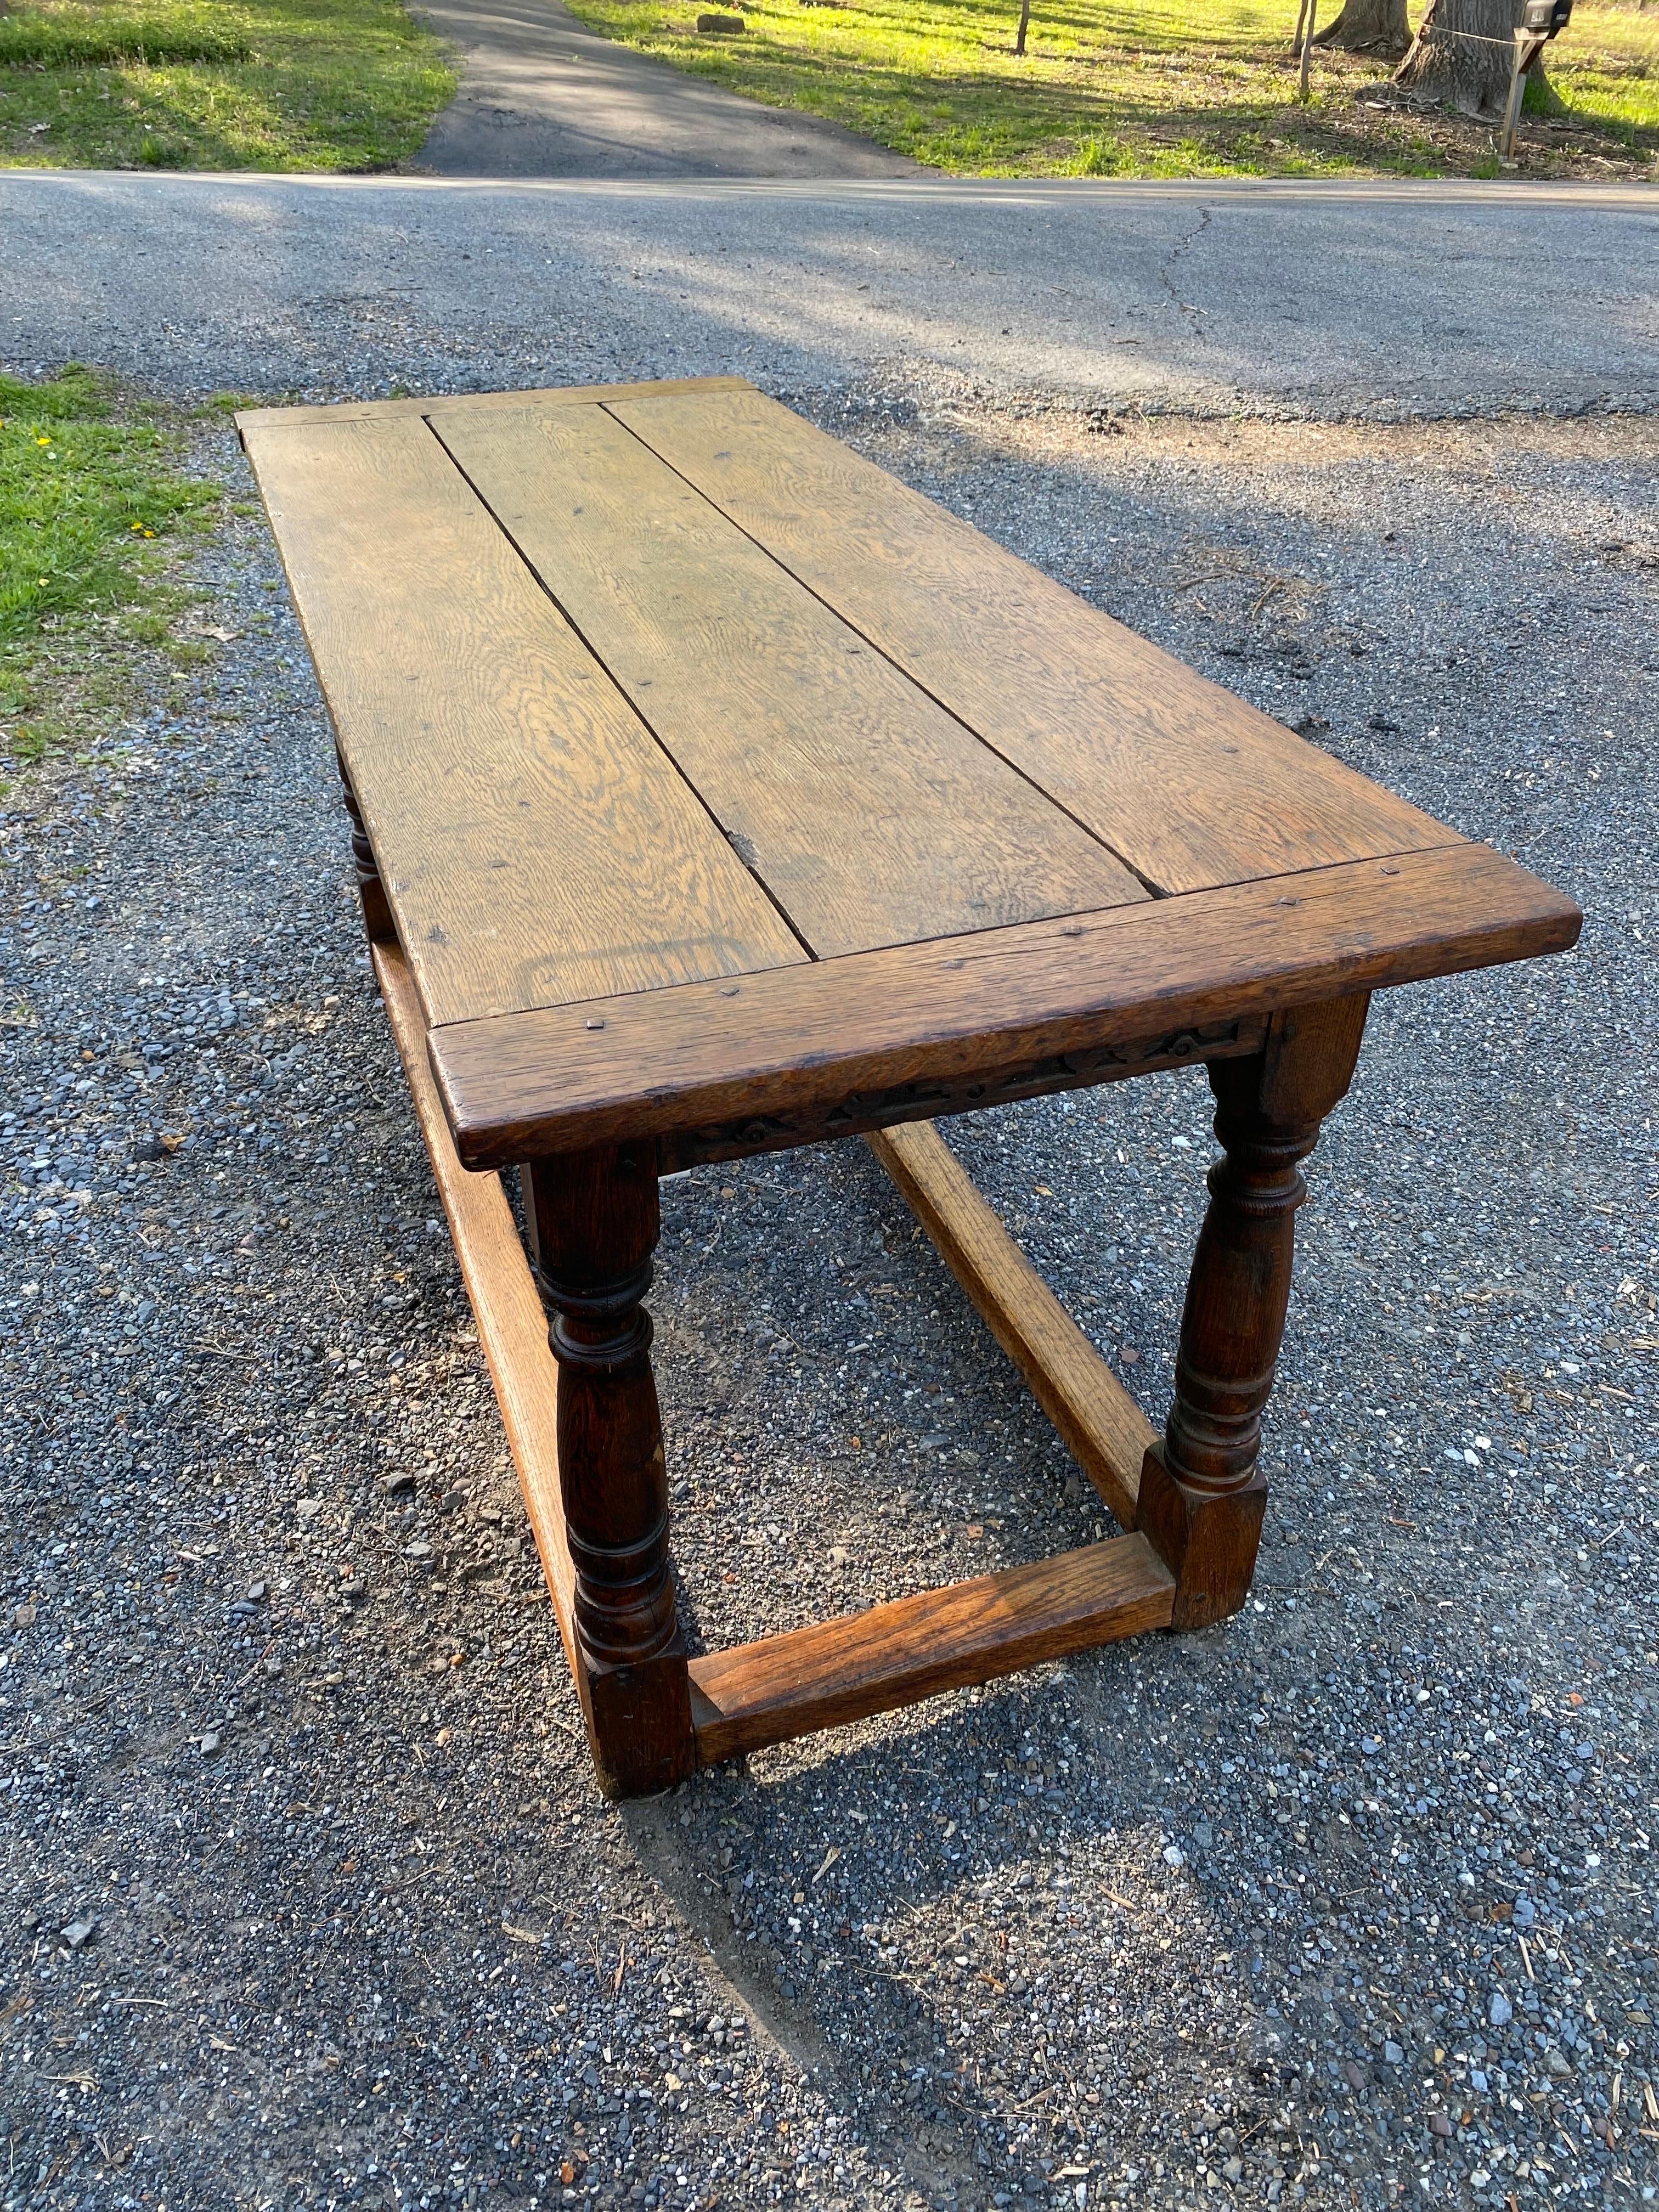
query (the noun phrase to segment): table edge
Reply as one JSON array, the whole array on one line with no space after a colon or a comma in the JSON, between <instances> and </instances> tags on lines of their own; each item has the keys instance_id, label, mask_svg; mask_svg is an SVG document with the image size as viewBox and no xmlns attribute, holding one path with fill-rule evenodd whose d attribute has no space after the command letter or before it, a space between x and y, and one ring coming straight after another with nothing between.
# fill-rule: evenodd
<instances>
[{"instance_id":1,"label":"table edge","mask_svg":"<svg viewBox=\"0 0 1659 2212\"><path fill-rule=\"evenodd\" d=\"M738 374L614 384L436 394L372 401L358 400L236 410L232 417L240 434L285 426L316 427L332 423L446 415L469 409L528 409L547 404L596 404L623 398L665 397L701 392L758 389L750 380Z\"/></svg>"},{"instance_id":2,"label":"table edge","mask_svg":"<svg viewBox=\"0 0 1659 2212\"><path fill-rule=\"evenodd\" d=\"M959 937L878 949L746 975L446 1024L428 1031L429 1060L462 1163L477 1170L624 1139L684 1138L752 1116L811 1116L856 1095L867 1109L848 1130L947 1108L920 1104L867 1111L869 1096L1133 1045L1169 1058L1169 1039L1325 1000L1568 950L1583 921L1577 902L1486 845L1458 842ZM882 1013L908 999L926 1009L925 1018ZM720 1033L740 999L744 1022ZM1080 1079L1063 1072L1045 1089Z\"/></svg>"}]
</instances>

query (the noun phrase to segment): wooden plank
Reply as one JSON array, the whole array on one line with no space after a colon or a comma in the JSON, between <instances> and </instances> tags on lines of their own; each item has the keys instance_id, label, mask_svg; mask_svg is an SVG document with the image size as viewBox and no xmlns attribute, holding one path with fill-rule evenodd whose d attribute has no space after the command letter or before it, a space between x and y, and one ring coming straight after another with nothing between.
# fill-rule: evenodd
<instances>
[{"instance_id":1,"label":"wooden plank","mask_svg":"<svg viewBox=\"0 0 1659 2212\"><path fill-rule=\"evenodd\" d=\"M246 440L401 938L429 1023L797 963L802 951L690 791L528 572L422 422L401 419L249 432Z\"/></svg>"},{"instance_id":2,"label":"wooden plank","mask_svg":"<svg viewBox=\"0 0 1659 2212\"><path fill-rule=\"evenodd\" d=\"M1141 1537L1131 1534L691 1661L692 1705L699 1762L704 1764L848 1722L1169 1624L1174 1586L1167 1570Z\"/></svg>"},{"instance_id":3,"label":"wooden plank","mask_svg":"<svg viewBox=\"0 0 1659 2212\"><path fill-rule=\"evenodd\" d=\"M372 948L374 967L476 1321L568 1659L580 1692L585 1686L573 1635L574 1574L567 1543L558 1468L556 1421L556 1366L548 1342L548 1324L500 1177L471 1173L460 1165L428 1071L421 1010L407 963L396 946L379 943Z\"/></svg>"},{"instance_id":4,"label":"wooden plank","mask_svg":"<svg viewBox=\"0 0 1659 2212\"><path fill-rule=\"evenodd\" d=\"M1011 1237L935 1127L924 1121L871 1134L866 1140L1002 1348L1017 1366L1061 1438L1123 1528L1133 1529L1142 1462L1158 1431Z\"/></svg>"},{"instance_id":5,"label":"wooden plank","mask_svg":"<svg viewBox=\"0 0 1659 2212\"><path fill-rule=\"evenodd\" d=\"M822 957L1146 899L1146 890L1114 857L878 654L601 408L458 413L434 427L466 477L814 953Z\"/></svg>"},{"instance_id":6,"label":"wooden plank","mask_svg":"<svg viewBox=\"0 0 1659 2212\"><path fill-rule=\"evenodd\" d=\"M445 419L476 411L600 403L611 398L656 397L754 390L751 381L738 374L622 384L466 393L441 393L379 401L343 402L337 404L307 404L240 410L234 417L240 432L295 425L410 419Z\"/></svg>"},{"instance_id":7,"label":"wooden plank","mask_svg":"<svg viewBox=\"0 0 1659 2212\"><path fill-rule=\"evenodd\" d=\"M1459 846L931 944L874 951L794 970L435 1030L428 1042L462 1160L478 1166L634 1137L723 1130L757 1129L752 1151L776 1142L806 1141L850 1100L876 1103L873 1121L924 1116L928 1085L1035 1066L1038 1089L1110 1078L1105 1060L1076 1068L1075 1055L1099 1054L1331 998L1564 949L1575 942L1583 920L1574 902L1488 848Z\"/></svg>"},{"instance_id":8,"label":"wooden plank","mask_svg":"<svg viewBox=\"0 0 1659 2212\"><path fill-rule=\"evenodd\" d=\"M613 413L869 640L1164 892L1190 890L1449 842L1444 827L1315 749L757 392L609 401Z\"/></svg>"}]
</instances>

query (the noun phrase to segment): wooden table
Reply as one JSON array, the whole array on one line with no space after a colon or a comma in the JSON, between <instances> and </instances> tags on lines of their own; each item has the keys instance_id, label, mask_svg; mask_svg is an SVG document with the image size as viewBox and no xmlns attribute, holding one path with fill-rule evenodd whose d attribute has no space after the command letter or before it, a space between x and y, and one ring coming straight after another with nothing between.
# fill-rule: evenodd
<instances>
[{"instance_id":1,"label":"wooden table","mask_svg":"<svg viewBox=\"0 0 1659 2212\"><path fill-rule=\"evenodd\" d=\"M1302 1161L1352 1078L1372 989L1569 947L1581 923L1571 901L1311 748L733 377L690 382L243 413L240 417L337 732L367 933L491 1368L604 1787L620 1795L659 1790L702 1764L1146 1629L1211 1623L1243 1604L1264 1508L1260 1431L1286 1311ZM863 1132L1127 1533L1101 1544L730 1650L688 1657L669 1563L664 1454L645 1310L665 1171ZM1200 1060L1208 1067L1222 1151L1186 1297L1174 1402L1160 1437L1015 1249L933 1127L931 1117ZM498 1172L521 1175L527 1258Z\"/></svg>"}]
</instances>

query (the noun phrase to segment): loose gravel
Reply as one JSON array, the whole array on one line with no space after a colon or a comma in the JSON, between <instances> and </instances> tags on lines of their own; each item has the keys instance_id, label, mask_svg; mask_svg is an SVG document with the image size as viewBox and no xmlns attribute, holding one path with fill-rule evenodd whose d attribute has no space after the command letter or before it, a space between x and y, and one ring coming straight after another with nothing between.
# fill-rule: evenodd
<instances>
[{"instance_id":1,"label":"loose gravel","mask_svg":"<svg viewBox=\"0 0 1659 2212\"><path fill-rule=\"evenodd\" d=\"M1576 955L1384 997L1355 1088L1312 1163L1296 1304L1271 1421L1269 1532L1253 1601L1214 1632L1138 1642L764 1755L625 1809L598 1798L469 1315L360 942L321 710L262 523L234 518L203 561L214 623L235 634L179 717L135 708L103 747L15 787L0 824L0 1372L6 1533L0 1747L5 2207L921 2207L1643 2203L1659 2189L1659 1937L1653 1890L1659 1505L1653 726L1659 433L1644 422L1234 425L983 406L900 385L799 396L833 428L1328 748L1575 893L1589 917ZM1102 1512L860 1145L710 1169L667 1183L655 1314L685 1615L710 1645L1086 1540ZM1188 1073L953 1121L951 1141L1129 1385L1161 1416L1211 1141L1203 1082ZM234 482L241 463L218 432L202 465Z\"/></svg>"}]
</instances>

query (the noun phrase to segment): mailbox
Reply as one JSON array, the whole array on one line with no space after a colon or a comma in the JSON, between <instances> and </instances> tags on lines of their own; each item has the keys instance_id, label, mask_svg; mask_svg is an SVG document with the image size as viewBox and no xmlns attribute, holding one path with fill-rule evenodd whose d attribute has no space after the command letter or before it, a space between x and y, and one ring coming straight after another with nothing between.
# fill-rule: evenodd
<instances>
[{"instance_id":1,"label":"mailbox","mask_svg":"<svg viewBox=\"0 0 1659 2212\"><path fill-rule=\"evenodd\" d=\"M1520 28L1533 38L1553 39L1566 27L1570 19L1573 0L1524 0Z\"/></svg>"}]
</instances>

